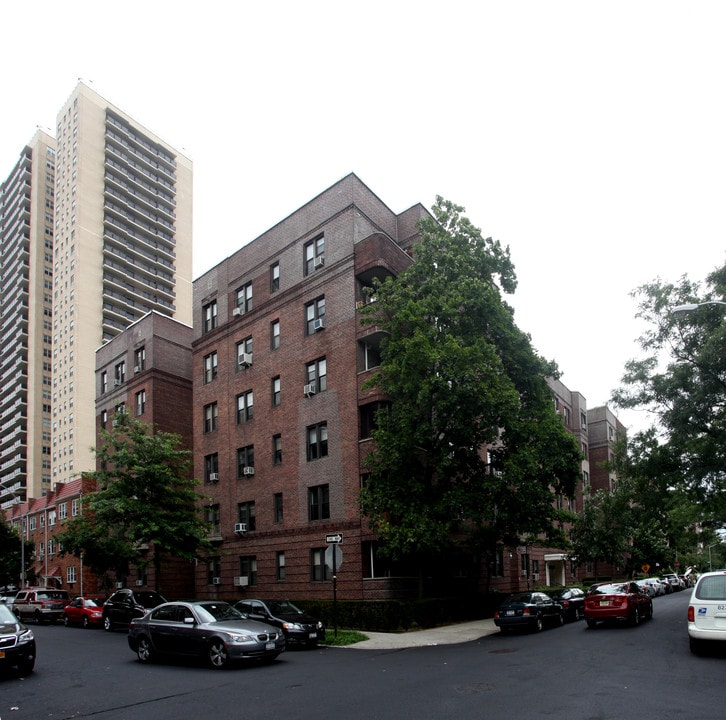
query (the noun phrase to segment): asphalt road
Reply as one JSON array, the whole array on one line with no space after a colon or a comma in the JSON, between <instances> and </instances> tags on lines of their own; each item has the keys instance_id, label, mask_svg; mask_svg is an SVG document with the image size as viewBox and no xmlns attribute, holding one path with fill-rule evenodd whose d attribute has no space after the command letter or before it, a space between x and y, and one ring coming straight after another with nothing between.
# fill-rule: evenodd
<instances>
[{"instance_id":1,"label":"asphalt road","mask_svg":"<svg viewBox=\"0 0 726 720\"><path fill-rule=\"evenodd\" d=\"M571 720L620 720L680 717L716 720L725 718L723 687L726 652L719 650L706 657L693 657L688 648L685 617L689 591L655 599L655 619L635 627L587 629L582 621L536 634L492 635L468 643L392 650L354 650L350 648L322 648L312 651L288 651L268 667L255 665L218 671L188 664L162 663L142 667L127 645L125 633L54 626L35 627L38 643L38 659L35 672L24 680L13 674L0 678L0 720L68 720L75 717L97 720L174 720L201 719L384 720L423 719L532 720L556 717Z\"/></svg>"}]
</instances>

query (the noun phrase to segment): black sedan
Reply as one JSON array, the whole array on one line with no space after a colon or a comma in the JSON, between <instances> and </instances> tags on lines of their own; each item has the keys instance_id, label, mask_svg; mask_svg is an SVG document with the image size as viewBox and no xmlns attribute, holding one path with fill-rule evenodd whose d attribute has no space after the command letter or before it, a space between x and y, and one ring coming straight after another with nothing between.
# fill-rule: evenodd
<instances>
[{"instance_id":1,"label":"black sedan","mask_svg":"<svg viewBox=\"0 0 726 720\"><path fill-rule=\"evenodd\" d=\"M322 622L305 613L290 601L248 599L237 602L234 607L251 619L267 623L282 629L288 644L309 647L313 647L325 640L325 628Z\"/></svg>"},{"instance_id":2,"label":"black sedan","mask_svg":"<svg viewBox=\"0 0 726 720\"><path fill-rule=\"evenodd\" d=\"M240 612L226 602L207 601L165 603L153 609L143 617L132 620L129 629L128 644L143 664L162 656L200 658L213 668L221 668L233 661L258 659L272 662L285 648L284 633L276 627L245 618Z\"/></svg>"},{"instance_id":3,"label":"black sedan","mask_svg":"<svg viewBox=\"0 0 726 720\"><path fill-rule=\"evenodd\" d=\"M494 613L494 623L503 632L518 628L524 628L538 632L542 630L545 624L563 625L565 621L562 606L554 602L546 593L536 592L520 592L509 595Z\"/></svg>"},{"instance_id":4,"label":"black sedan","mask_svg":"<svg viewBox=\"0 0 726 720\"><path fill-rule=\"evenodd\" d=\"M127 588L122 588L113 593L105 602L103 606L102 617L103 628L107 631L111 631L114 627L122 626L126 629L133 618L142 617L149 610L167 601L165 597L154 591L146 590L134 590Z\"/></svg>"},{"instance_id":5,"label":"black sedan","mask_svg":"<svg viewBox=\"0 0 726 720\"><path fill-rule=\"evenodd\" d=\"M548 595L552 598L554 602L561 605L566 619L574 621L578 620L584 617L585 593L582 589L574 587L565 587L552 591L548 591Z\"/></svg>"},{"instance_id":6,"label":"black sedan","mask_svg":"<svg viewBox=\"0 0 726 720\"><path fill-rule=\"evenodd\" d=\"M36 652L36 645L33 632L29 628L22 624L6 604L0 604L0 668L16 666L21 675L26 675L32 672L35 664Z\"/></svg>"}]
</instances>

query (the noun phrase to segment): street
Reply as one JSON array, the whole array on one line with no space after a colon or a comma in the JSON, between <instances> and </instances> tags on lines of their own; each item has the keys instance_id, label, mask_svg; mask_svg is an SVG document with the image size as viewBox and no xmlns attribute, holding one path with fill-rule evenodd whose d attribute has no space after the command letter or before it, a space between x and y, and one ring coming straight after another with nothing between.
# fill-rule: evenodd
<instances>
[{"instance_id":1,"label":"street","mask_svg":"<svg viewBox=\"0 0 726 720\"><path fill-rule=\"evenodd\" d=\"M654 599L654 619L637 627L600 627L589 631L583 621L535 634L492 635L470 643L398 650L358 650L350 648L322 648L311 651L288 651L270 666L253 665L218 671L198 665L169 662L142 666L128 647L125 633L54 626L33 627L39 644L36 671L24 680L13 673L0 679L0 720L65 720L92 717L96 720L185 720L189 718L331 720L425 718L511 720L564 717L581 720L616 720L638 717L695 717L701 720L723 720L723 686L726 652L719 650L701 658L690 654L685 623L689 591Z\"/></svg>"}]
</instances>

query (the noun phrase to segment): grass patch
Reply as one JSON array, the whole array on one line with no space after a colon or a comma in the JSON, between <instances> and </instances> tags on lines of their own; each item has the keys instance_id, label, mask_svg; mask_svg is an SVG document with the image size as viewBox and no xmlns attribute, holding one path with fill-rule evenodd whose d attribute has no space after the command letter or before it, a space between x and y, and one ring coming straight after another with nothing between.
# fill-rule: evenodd
<instances>
[{"instance_id":1,"label":"grass patch","mask_svg":"<svg viewBox=\"0 0 726 720\"><path fill-rule=\"evenodd\" d=\"M352 630L345 630L337 629L337 638L333 629L326 629L325 639L323 644L330 646L345 646L354 644L369 639L366 635L358 631Z\"/></svg>"}]
</instances>

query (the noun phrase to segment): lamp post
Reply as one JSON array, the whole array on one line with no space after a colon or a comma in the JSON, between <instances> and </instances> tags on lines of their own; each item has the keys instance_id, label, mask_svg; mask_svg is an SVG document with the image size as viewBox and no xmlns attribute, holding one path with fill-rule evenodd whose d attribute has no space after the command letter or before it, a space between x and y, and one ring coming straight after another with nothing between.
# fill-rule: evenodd
<instances>
[{"instance_id":1,"label":"lamp post","mask_svg":"<svg viewBox=\"0 0 726 720\"><path fill-rule=\"evenodd\" d=\"M676 316L684 315L694 311L699 308L704 306L713 305L726 306L726 301L705 301L700 303L692 303L679 305L672 308L671 313Z\"/></svg>"},{"instance_id":2,"label":"lamp post","mask_svg":"<svg viewBox=\"0 0 726 720\"><path fill-rule=\"evenodd\" d=\"M720 545L722 543L718 542L708 546L709 562L709 571L712 571L712 562L711 549L716 546Z\"/></svg>"}]
</instances>

